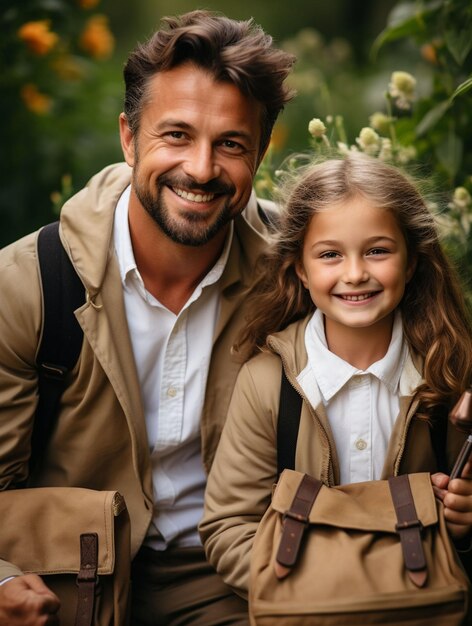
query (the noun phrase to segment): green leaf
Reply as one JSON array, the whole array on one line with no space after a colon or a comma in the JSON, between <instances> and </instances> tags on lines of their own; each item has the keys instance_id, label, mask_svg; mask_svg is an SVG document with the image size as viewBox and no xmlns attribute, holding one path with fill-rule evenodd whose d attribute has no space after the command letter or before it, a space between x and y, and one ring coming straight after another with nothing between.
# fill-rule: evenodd
<instances>
[{"instance_id":1,"label":"green leaf","mask_svg":"<svg viewBox=\"0 0 472 626\"><path fill-rule=\"evenodd\" d=\"M463 143L461 139L451 131L444 141L436 147L436 155L440 163L444 168L452 180L458 172L462 160L463 150Z\"/></svg>"},{"instance_id":2,"label":"green leaf","mask_svg":"<svg viewBox=\"0 0 472 626\"><path fill-rule=\"evenodd\" d=\"M448 49L458 65L462 66L466 58L472 47L472 34L471 29L462 27L460 30L450 29L445 32L445 41Z\"/></svg>"},{"instance_id":3,"label":"green leaf","mask_svg":"<svg viewBox=\"0 0 472 626\"><path fill-rule=\"evenodd\" d=\"M428 111L422 119L416 128L416 136L420 137L433 127L444 115L451 105L451 100L449 99L440 103Z\"/></svg>"},{"instance_id":4,"label":"green leaf","mask_svg":"<svg viewBox=\"0 0 472 626\"><path fill-rule=\"evenodd\" d=\"M39 0L38 5L43 11L60 12L64 11L67 7L67 3L62 0Z\"/></svg>"},{"instance_id":5,"label":"green leaf","mask_svg":"<svg viewBox=\"0 0 472 626\"><path fill-rule=\"evenodd\" d=\"M457 97L462 95L472 88L472 76L458 86L454 92L451 97L451 101Z\"/></svg>"},{"instance_id":6,"label":"green leaf","mask_svg":"<svg viewBox=\"0 0 472 626\"><path fill-rule=\"evenodd\" d=\"M415 17L395 27L386 29L380 33L374 41L371 50L371 57L375 59L381 47L382 47L387 43L395 41L399 39L415 35L423 28Z\"/></svg>"},{"instance_id":7,"label":"green leaf","mask_svg":"<svg viewBox=\"0 0 472 626\"><path fill-rule=\"evenodd\" d=\"M386 43L395 41L402 38L414 36L425 32L426 22L430 20L443 6L443 0L435 0L424 4L422 10L418 10L417 5L411 2L401 3L394 8L388 20L389 26L381 32L375 40L372 46L371 54L374 60L380 48Z\"/></svg>"}]
</instances>

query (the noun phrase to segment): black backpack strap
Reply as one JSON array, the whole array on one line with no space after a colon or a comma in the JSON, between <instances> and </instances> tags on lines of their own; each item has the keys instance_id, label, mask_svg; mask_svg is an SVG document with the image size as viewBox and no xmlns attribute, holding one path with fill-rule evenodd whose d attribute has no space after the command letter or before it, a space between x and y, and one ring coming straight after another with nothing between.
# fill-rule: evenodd
<instances>
[{"instance_id":1,"label":"black backpack strap","mask_svg":"<svg viewBox=\"0 0 472 626\"><path fill-rule=\"evenodd\" d=\"M41 341L36 360L38 371L38 388L39 396L32 436L30 469L36 466L54 428L60 398L67 383L68 373L76 363L82 346L83 332L73 312L85 302L85 292L84 287L62 245L59 235L59 222L54 222L41 229L38 236L38 258L41 277L44 304L43 313L43 329Z\"/></svg>"},{"instance_id":2,"label":"black backpack strap","mask_svg":"<svg viewBox=\"0 0 472 626\"><path fill-rule=\"evenodd\" d=\"M268 208L269 207L263 208L258 201L257 206L258 214L263 223L268 229L272 233L277 231L279 225L280 219L279 213L276 209Z\"/></svg>"},{"instance_id":3,"label":"black backpack strap","mask_svg":"<svg viewBox=\"0 0 472 626\"><path fill-rule=\"evenodd\" d=\"M437 467L438 471L449 474L450 469L448 467L446 451L447 431L447 419L438 418L433 420L430 426L430 432L432 444L437 463Z\"/></svg>"},{"instance_id":4,"label":"black backpack strap","mask_svg":"<svg viewBox=\"0 0 472 626\"><path fill-rule=\"evenodd\" d=\"M282 365L281 383L277 429L277 478L284 469L294 469L296 449L300 420L302 403L302 398L288 380Z\"/></svg>"}]
</instances>

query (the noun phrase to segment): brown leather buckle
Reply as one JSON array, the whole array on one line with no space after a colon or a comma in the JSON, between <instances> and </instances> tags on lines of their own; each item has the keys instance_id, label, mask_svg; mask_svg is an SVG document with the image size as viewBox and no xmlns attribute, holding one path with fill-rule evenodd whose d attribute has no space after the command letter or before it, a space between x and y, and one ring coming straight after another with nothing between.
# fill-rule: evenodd
<instances>
[{"instance_id":1,"label":"brown leather buckle","mask_svg":"<svg viewBox=\"0 0 472 626\"><path fill-rule=\"evenodd\" d=\"M404 530L406 530L412 528L419 528L420 532L424 531L423 530L423 526L420 520L416 519L412 520L399 522L395 524L395 530L398 532Z\"/></svg>"},{"instance_id":2,"label":"brown leather buckle","mask_svg":"<svg viewBox=\"0 0 472 626\"><path fill-rule=\"evenodd\" d=\"M290 510L287 510L283 515L282 519L284 524L287 518L292 519L304 525L304 526L308 526L309 524L309 519L307 516L300 514L294 512Z\"/></svg>"}]
</instances>

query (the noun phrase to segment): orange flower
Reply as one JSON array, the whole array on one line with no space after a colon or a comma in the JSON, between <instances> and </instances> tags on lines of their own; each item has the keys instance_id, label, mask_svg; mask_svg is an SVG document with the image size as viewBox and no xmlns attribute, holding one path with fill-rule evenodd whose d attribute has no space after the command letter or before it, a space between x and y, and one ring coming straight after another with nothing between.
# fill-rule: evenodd
<instances>
[{"instance_id":1,"label":"orange flower","mask_svg":"<svg viewBox=\"0 0 472 626\"><path fill-rule=\"evenodd\" d=\"M79 41L81 48L93 57L97 59L104 59L110 56L114 47L114 38L108 27L108 21L106 16L102 15L95 15L88 20L86 26L81 35Z\"/></svg>"},{"instance_id":2,"label":"orange flower","mask_svg":"<svg viewBox=\"0 0 472 626\"><path fill-rule=\"evenodd\" d=\"M71 81L82 80L84 72L82 68L75 58L69 55L63 55L56 59L51 65L52 68L61 79Z\"/></svg>"},{"instance_id":3,"label":"orange flower","mask_svg":"<svg viewBox=\"0 0 472 626\"><path fill-rule=\"evenodd\" d=\"M77 0L80 7L81 8L86 10L89 9L94 8L99 4L100 0Z\"/></svg>"},{"instance_id":4,"label":"orange flower","mask_svg":"<svg viewBox=\"0 0 472 626\"><path fill-rule=\"evenodd\" d=\"M27 83L22 88L20 94L25 106L31 111L39 115L43 115L49 112L52 106L52 99L46 95L41 93L37 87L37 86L32 83Z\"/></svg>"},{"instance_id":5,"label":"orange flower","mask_svg":"<svg viewBox=\"0 0 472 626\"><path fill-rule=\"evenodd\" d=\"M50 20L41 20L39 21L31 21L22 25L18 31L18 36L27 46L32 52L38 55L46 55L50 50L58 41L58 35L50 31Z\"/></svg>"},{"instance_id":6,"label":"orange flower","mask_svg":"<svg viewBox=\"0 0 472 626\"><path fill-rule=\"evenodd\" d=\"M435 46L431 43L427 43L422 46L420 50L421 52L421 56L427 61L432 64L437 65L438 61L437 54Z\"/></svg>"}]
</instances>

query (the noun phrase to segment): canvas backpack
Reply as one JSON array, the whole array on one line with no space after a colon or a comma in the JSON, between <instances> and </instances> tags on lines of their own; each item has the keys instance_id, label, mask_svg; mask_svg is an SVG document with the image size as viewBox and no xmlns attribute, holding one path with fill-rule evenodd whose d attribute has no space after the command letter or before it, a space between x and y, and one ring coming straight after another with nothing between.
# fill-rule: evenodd
<instances>
[{"instance_id":1,"label":"canvas backpack","mask_svg":"<svg viewBox=\"0 0 472 626\"><path fill-rule=\"evenodd\" d=\"M448 534L441 504L434 496L429 473L410 474L383 480L352 484L329 488L310 476L293 470L295 454L301 398L286 380L282 383L278 435L279 439L278 462L280 476L271 503L257 530L251 555L249 606L251 626L351 626L363 624L379 624L419 626L464 626L472 623L470 602L471 586Z\"/></svg>"}]
</instances>

